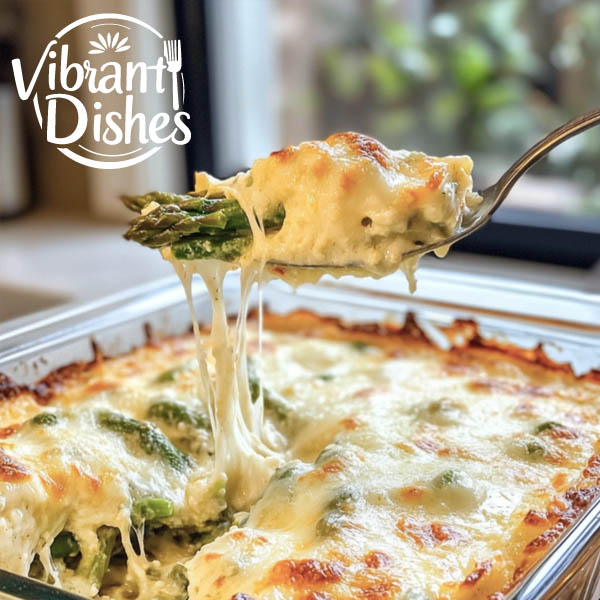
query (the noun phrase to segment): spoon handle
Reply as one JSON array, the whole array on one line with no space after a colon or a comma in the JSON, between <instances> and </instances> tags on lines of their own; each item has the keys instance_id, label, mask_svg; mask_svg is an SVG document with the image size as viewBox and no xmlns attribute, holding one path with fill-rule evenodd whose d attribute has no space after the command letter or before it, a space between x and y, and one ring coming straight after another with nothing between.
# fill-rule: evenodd
<instances>
[{"instance_id":1,"label":"spoon handle","mask_svg":"<svg viewBox=\"0 0 600 600\"><path fill-rule=\"evenodd\" d=\"M497 183L482 192L484 197L488 196L494 199L489 215L493 213L500 205L516 182L525 172L553 149L566 140L600 123L600 108L596 108L569 121L553 131L528 150L512 164L502 176Z\"/></svg>"}]
</instances>

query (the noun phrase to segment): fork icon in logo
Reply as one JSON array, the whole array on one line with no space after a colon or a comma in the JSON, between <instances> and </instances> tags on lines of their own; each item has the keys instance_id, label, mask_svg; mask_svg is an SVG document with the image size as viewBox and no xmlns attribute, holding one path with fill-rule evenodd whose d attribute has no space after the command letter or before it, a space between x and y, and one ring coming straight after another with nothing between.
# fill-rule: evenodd
<instances>
[{"instance_id":1,"label":"fork icon in logo","mask_svg":"<svg viewBox=\"0 0 600 600\"><path fill-rule=\"evenodd\" d=\"M178 40L165 40L163 43L163 51L167 64L167 71L171 73L172 77L172 96L173 110L177 111L180 107L178 88L178 74L180 71L182 66L181 47L181 42Z\"/></svg>"}]
</instances>

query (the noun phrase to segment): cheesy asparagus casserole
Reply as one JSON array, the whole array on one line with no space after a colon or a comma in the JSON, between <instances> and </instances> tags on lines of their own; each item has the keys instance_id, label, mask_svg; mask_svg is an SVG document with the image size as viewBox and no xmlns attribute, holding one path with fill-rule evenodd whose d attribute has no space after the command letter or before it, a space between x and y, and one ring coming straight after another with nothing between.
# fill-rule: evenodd
<instances>
[{"instance_id":1,"label":"cheesy asparagus casserole","mask_svg":"<svg viewBox=\"0 0 600 600\"><path fill-rule=\"evenodd\" d=\"M431 158L417 153L391 152L373 140L356 134L339 134L326 140L288 148L256 163L251 170L224 181L198 174L195 192L181 197L161 192L124 200L141 213L126 236L157 249L173 264L184 285L192 313L193 334L152 342L126 355L67 366L29 388L0 375L0 568L40 579L90 598L184 600L293 600L376 599L411 600L502 599L600 492L600 373L576 377L569 367L552 363L540 352L504 348L481 338L472 322L457 323L445 332L455 344L448 351L433 345L410 318L403 327L384 324L353 326L302 311L283 316L257 311L248 323L246 309L252 284L278 275L297 285L335 267L348 267L353 273L379 276L403 267L402 255L409 249L449 235L478 201L471 189L470 162L466 157ZM242 308L232 329L224 308L222 282L226 272L240 266ZM214 307L210 331L198 325L191 296L192 275L203 277Z\"/></svg>"}]
</instances>

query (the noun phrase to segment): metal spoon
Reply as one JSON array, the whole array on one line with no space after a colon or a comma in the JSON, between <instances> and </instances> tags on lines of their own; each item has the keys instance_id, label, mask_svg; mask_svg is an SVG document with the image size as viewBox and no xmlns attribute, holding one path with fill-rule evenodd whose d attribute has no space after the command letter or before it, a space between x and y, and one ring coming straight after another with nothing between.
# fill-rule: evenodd
<instances>
[{"instance_id":1,"label":"metal spoon","mask_svg":"<svg viewBox=\"0 0 600 600\"><path fill-rule=\"evenodd\" d=\"M21 600L87 600L85 597L66 591L43 582L0 569L0 598L13 598Z\"/></svg>"},{"instance_id":2,"label":"metal spoon","mask_svg":"<svg viewBox=\"0 0 600 600\"><path fill-rule=\"evenodd\" d=\"M486 224L508 195L510 191L519 178L531 167L557 146L568 139L588 129L600 122L600 107L571 120L552 132L528 150L510 166L495 184L479 192L483 199L476 211L465 216L457 230L450 236L427 245L421 245L403 254L403 258L418 256L444 246L450 245L474 232ZM283 267L318 268L333 268L329 265L293 265L280 262L270 261L270 265ZM360 269L361 265L348 265L337 268L356 267Z\"/></svg>"}]
</instances>

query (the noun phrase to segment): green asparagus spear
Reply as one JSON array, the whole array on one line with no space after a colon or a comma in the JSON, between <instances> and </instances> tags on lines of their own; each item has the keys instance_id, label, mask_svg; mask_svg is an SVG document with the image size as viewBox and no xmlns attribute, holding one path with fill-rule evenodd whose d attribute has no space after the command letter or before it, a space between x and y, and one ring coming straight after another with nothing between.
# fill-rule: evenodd
<instances>
[{"instance_id":1,"label":"green asparagus spear","mask_svg":"<svg viewBox=\"0 0 600 600\"><path fill-rule=\"evenodd\" d=\"M187 568L182 564L178 563L170 570L168 577L169 591L170 593L161 591L158 596L158 600L188 600L189 596L188 592L189 582L187 575Z\"/></svg>"},{"instance_id":2,"label":"green asparagus spear","mask_svg":"<svg viewBox=\"0 0 600 600\"><path fill-rule=\"evenodd\" d=\"M179 365L172 368L166 370L159 374L152 382L156 384L169 383L176 381L178 374L188 367L186 365Z\"/></svg>"},{"instance_id":3,"label":"green asparagus spear","mask_svg":"<svg viewBox=\"0 0 600 600\"><path fill-rule=\"evenodd\" d=\"M125 436L135 437L141 448L149 455L157 455L170 465L174 470L183 471L191 465L189 457L174 446L170 441L154 424L144 421L140 421L121 414L107 411L98 412L98 421L101 426Z\"/></svg>"},{"instance_id":4,"label":"green asparagus spear","mask_svg":"<svg viewBox=\"0 0 600 600\"><path fill-rule=\"evenodd\" d=\"M41 412L31 418L30 422L35 425L42 426L52 426L57 424L59 419L57 414L50 412Z\"/></svg>"},{"instance_id":5,"label":"green asparagus spear","mask_svg":"<svg viewBox=\"0 0 600 600\"><path fill-rule=\"evenodd\" d=\"M79 544L71 532L64 530L56 536L50 547L51 555L53 558L58 559L64 558L70 556L74 556L79 553Z\"/></svg>"},{"instance_id":6,"label":"green asparagus spear","mask_svg":"<svg viewBox=\"0 0 600 600\"><path fill-rule=\"evenodd\" d=\"M139 196L129 196L125 195L121 196L121 200L126 207L135 212L140 212L151 203L154 202L160 205L176 205L185 209L196 210L200 211L203 208L207 210L219 204L219 201L225 199L225 194L213 194L209 196L204 192L199 193L195 192L191 192L183 195L166 192L155 191Z\"/></svg>"},{"instance_id":7,"label":"green asparagus spear","mask_svg":"<svg viewBox=\"0 0 600 600\"><path fill-rule=\"evenodd\" d=\"M240 235L239 237L229 238L217 237L209 238L195 237L184 238L179 241L172 244L171 248L173 256L179 260L183 259L187 260L211 258L228 262L232 262L238 259L251 245L252 239L249 235Z\"/></svg>"},{"instance_id":8,"label":"green asparagus spear","mask_svg":"<svg viewBox=\"0 0 600 600\"><path fill-rule=\"evenodd\" d=\"M150 497L141 499L134 502L131 513L133 521L137 524L146 521L153 521L166 519L172 516L174 511L173 503L170 500L161 498Z\"/></svg>"},{"instance_id":9,"label":"green asparagus spear","mask_svg":"<svg viewBox=\"0 0 600 600\"><path fill-rule=\"evenodd\" d=\"M193 410L182 404L170 401L157 401L150 406L147 413L147 417L161 420L168 425L176 426L182 422L195 428L208 429L209 425L208 419L203 414L198 411Z\"/></svg>"},{"instance_id":10,"label":"green asparagus spear","mask_svg":"<svg viewBox=\"0 0 600 600\"><path fill-rule=\"evenodd\" d=\"M538 434L542 433L545 431L560 428L563 426L561 424L555 421L547 421L542 423L535 428L535 433Z\"/></svg>"},{"instance_id":11,"label":"green asparagus spear","mask_svg":"<svg viewBox=\"0 0 600 600\"><path fill-rule=\"evenodd\" d=\"M121 198L126 206L132 210L140 212L152 202L158 204L155 208L133 220L124 237L152 248L171 247L174 257L178 259L188 259L215 258L226 261L234 261L240 257L252 243L252 232L247 216L236 200L219 195L208 196L195 194L180 195L161 192L153 192L144 196L134 197L126 196ZM285 210L280 203L263 218L262 226L267 233L279 230L282 226L285 216Z\"/></svg>"},{"instance_id":12,"label":"green asparagus spear","mask_svg":"<svg viewBox=\"0 0 600 600\"><path fill-rule=\"evenodd\" d=\"M99 528L97 532L98 544L92 551L88 551L83 554L76 571L77 574L87 580L99 589L109 564L115 542L119 532L116 528L104 526Z\"/></svg>"},{"instance_id":13,"label":"green asparagus spear","mask_svg":"<svg viewBox=\"0 0 600 600\"><path fill-rule=\"evenodd\" d=\"M356 503L360 497L357 491L350 487L343 487L336 492L334 496L327 505L327 510L324 515L317 523L316 528L318 537L330 537L339 535L348 522L347 516L354 511Z\"/></svg>"}]
</instances>

